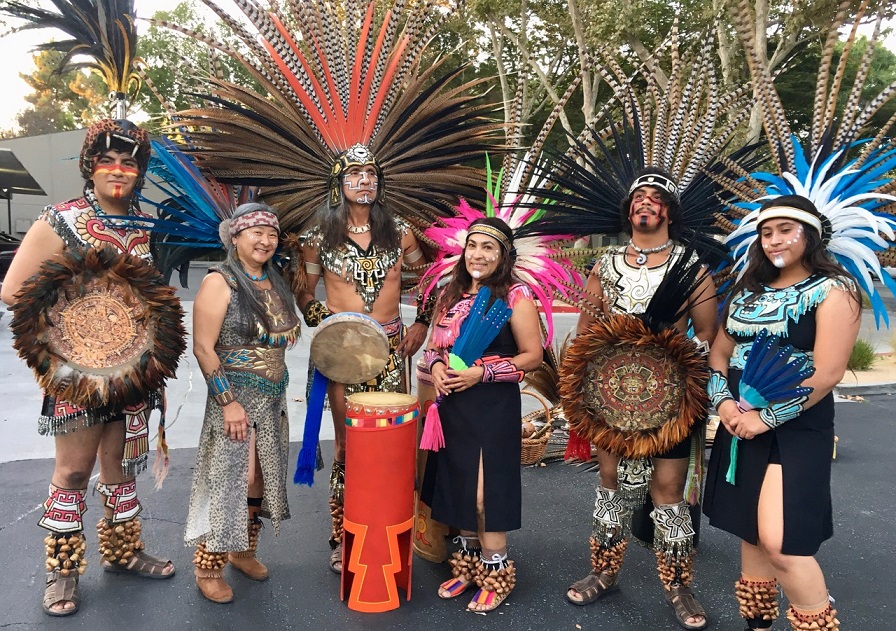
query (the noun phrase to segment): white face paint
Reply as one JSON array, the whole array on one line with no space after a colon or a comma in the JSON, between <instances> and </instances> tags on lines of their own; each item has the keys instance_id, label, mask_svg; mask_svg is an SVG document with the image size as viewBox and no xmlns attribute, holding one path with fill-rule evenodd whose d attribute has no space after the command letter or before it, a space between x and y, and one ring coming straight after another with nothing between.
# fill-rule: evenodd
<instances>
[{"instance_id":1,"label":"white face paint","mask_svg":"<svg viewBox=\"0 0 896 631\"><path fill-rule=\"evenodd\" d=\"M774 257L773 261L772 261L774 266L780 269L782 269L785 267L786 263L783 258L779 255L778 255Z\"/></svg>"},{"instance_id":2,"label":"white face paint","mask_svg":"<svg viewBox=\"0 0 896 631\"><path fill-rule=\"evenodd\" d=\"M474 270L471 272L471 276L476 279L479 279L481 276L481 272L478 270Z\"/></svg>"}]
</instances>

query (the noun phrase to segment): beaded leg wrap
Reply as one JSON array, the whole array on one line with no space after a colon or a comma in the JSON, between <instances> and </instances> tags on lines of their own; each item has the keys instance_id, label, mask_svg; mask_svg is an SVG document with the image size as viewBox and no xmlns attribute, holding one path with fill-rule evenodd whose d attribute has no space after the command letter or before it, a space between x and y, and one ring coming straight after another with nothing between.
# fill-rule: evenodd
<instances>
[{"instance_id":1,"label":"beaded leg wrap","mask_svg":"<svg viewBox=\"0 0 896 631\"><path fill-rule=\"evenodd\" d=\"M631 534L631 512L624 501L623 493L597 486L596 492L593 529L590 541L592 572L605 578L608 585L615 582L621 567Z\"/></svg>"},{"instance_id":2,"label":"beaded leg wrap","mask_svg":"<svg viewBox=\"0 0 896 631\"><path fill-rule=\"evenodd\" d=\"M478 611L491 611L503 602L514 588L516 583L516 569L513 561L508 559L507 554L495 553L488 557L480 557L476 571L474 581L480 588L474 596L468 608Z\"/></svg>"},{"instance_id":3,"label":"beaded leg wrap","mask_svg":"<svg viewBox=\"0 0 896 631\"><path fill-rule=\"evenodd\" d=\"M99 551L105 561L114 566L126 566L134 555L145 548L141 538L141 524L139 520L134 518L122 523L114 523L111 519L102 518L97 524L97 530L99 542Z\"/></svg>"},{"instance_id":4,"label":"beaded leg wrap","mask_svg":"<svg viewBox=\"0 0 896 631\"><path fill-rule=\"evenodd\" d=\"M86 542L83 532L71 533L55 533L51 532L44 540L47 558L46 563L46 570L49 576L56 573L63 577L79 575L84 573L88 564L84 556L86 548Z\"/></svg>"},{"instance_id":5,"label":"beaded leg wrap","mask_svg":"<svg viewBox=\"0 0 896 631\"><path fill-rule=\"evenodd\" d=\"M735 594L738 602L740 615L746 620L750 629L766 629L770 628L779 615L778 598L779 591L775 579L750 580L742 576L735 584Z\"/></svg>"},{"instance_id":6,"label":"beaded leg wrap","mask_svg":"<svg viewBox=\"0 0 896 631\"><path fill-rule=\"evenodd\" d=\"M98 481L95 486L95 490L104 498L104 506L112 511L111 522L117 524L129 521L137 517L142 510L137 496L135 479L126 482L114 484L108 484Z\"/></svg>"},{"instance_id":7,"label":"beaded leg wrap","mask_svg":"<svg viewBox=\"0 0 896 631\"><path fill-rule=\"evenodd\" d=\"M228 553L224 552L211 552L207 551L205 542L202 542L198 544L194 553L193 561L195 568L195 575L205 577L219 577L223 576L223 570L228 562ZM211 575L217 573L216 576Z\"/></svg>"},{"instance_id":8,"label":"beaded leg wrap","mask_svg":"<svg viewBox=\"0 0 896 631\"><path fill-rule=\"evenodd\" d=\"M794 631L807 631L828 630L839 631L839 621L836 617L838 612L829 603L823 610L816 612L804 612L796 609L791 605L787 612L787 617Z\"/></svg>"},{"instance_id":9,"label":"beaded leg wrap","mask_svg":"<svg viewBox=\"0 0 896 631\"><path fill-rule=\"evenodd\" d=\"M343 542L344 489L345 464L334 460L329 483L330 489L330 498L329 503L332 522L332 527L331 536L329 541L331 549L334 549Z\"/></svg>"}]
</instances>

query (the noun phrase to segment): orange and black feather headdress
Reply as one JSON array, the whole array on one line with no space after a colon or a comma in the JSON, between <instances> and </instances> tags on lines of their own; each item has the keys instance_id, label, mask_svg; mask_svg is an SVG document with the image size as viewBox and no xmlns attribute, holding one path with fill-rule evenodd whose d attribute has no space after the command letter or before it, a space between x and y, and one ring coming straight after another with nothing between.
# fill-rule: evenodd
<instances>
[{"instance_id":1,"label":"orange and black feather headdress","mask_svg":"<svg viewBox=\"0 0 896 631\"><path fill-rule=\"evenodd\" d=\"M358 144L368 147L382 173L389 209L422 229L439 216L446 216L458 196L476 197L484 184L483 173L464 164L494 150L503 136L503 125L484 116L489 107L476 102L482 80L462 81L463 68L447 70L442 59L424 69L422 52L449 14L428 1L408 8L399 0L379 18L375 2L308 0L270 8L252 0L234 0L252 26L236 20L209 0L204 0L242 41L240 49L206 39L206 43L238 60L265 92L211 78L212 93L202 96L209 105L180 112L176 125L188 133L198 164L220 179L262 186L264 199L279 210L284 231L300 230L327 198L330 177L340 155Z\"/></svg>"}]
</instances>

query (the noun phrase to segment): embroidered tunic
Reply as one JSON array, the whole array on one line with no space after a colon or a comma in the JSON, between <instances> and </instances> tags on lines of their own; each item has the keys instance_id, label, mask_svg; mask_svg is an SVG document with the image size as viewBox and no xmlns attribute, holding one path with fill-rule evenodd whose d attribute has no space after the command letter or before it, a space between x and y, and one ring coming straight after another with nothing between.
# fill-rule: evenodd
<instances>
[{"instance_id":1,"label":"embroidered tunic","mask_svg":"<svg viewBox=\"0 0 896 631\"><path fill-rule=\"evenodd\" d=\"M101 423L124 420L126 424L125 450L122 465L125 476L132 477L146 468L148 445L148 422L150 413L155 409L162 409L164 405L163 392L151 392L145 402L127 407L123 410L84 408L45 393L38 428L39 434L53 436L69 433L81 427L88 427ZM46 207L38 219L47 221L62 240L66 249L110 246L151 263L152 259L149 244L149 234L145 229L127 225L127 219L105 215L95 202L92 191L87 190L87 196ZM131 211L132 216L150 217L132 206Z\"/></svg>"},{"instance_id":2,"label":"embroidered tunic","mask_svg":"<svg viewBox=\"0 0 896 631\"><path fill-rule=\"evenodd\" d=\"M807 556L816 554L822 542L833 535L830 481L834 434L834 395L830 393L798 417L749 440L741 440L738 447L736 485L727 484L725 477L730 461L731 436L723 425L718 429L708 467L704 509L712 525L727 531L754 545L758 542L757 514L759 494L768 464L781 464L783 477L784 519L783 553ZM816 310L832 290L848 290L840 280L814 275L790 287L779 289L767 287L759 295L746 291L733 298L725 326L736 345L728 370L729 387L736 399L745 357L756 334L763 329L782 337L782 342L794 346L797 356L804 354L811 359L816 337Z\"/></svg>"},{"instance_id":3,"label":"embroidered tunic","mask_svg":"<svg viewBox=\"0 0 896 631\"><path fill-rule=\"evenodd\" d=\"M460 529L477 531L476 496L480 454L482 459L485 509L485 530L489 532L509 531L521 528L520 428L521 397L518 383L479 383L469 389L446 396L438 408L447 447L428 455L421 497L431 508L434 519ZM466 295L435 324L432 339L434 345L447 354L459 332L461 323L469 313L475 296ZM509 321L485 351L484 356L514 357L518 352ZM512 308L520 299L533 300L531 289L518 283L509 290L508 303Z\"/></svg>"},{"instance_id":4,"label":"embroidered tunic","mask_svg":"<svg viewBox=\"0 0 896 631\"><path fill-rule=\"evenodd\" d=\"M236 399L245 410L249 418L264 481L262 516L269 517L278 534L281 521L290 518L286 492L287 483L289 426L287 415L286 388L289 378L285 363L286 346L295 342L299 334L299 323L296 315L285 308L275 291L259 290L274 325L273 330L265 331L258 322L251 324L241 321L239 305L243 298L237 291L236 281L226 266L216 266L210 269L223 275L231 288L230 300L215 348ZM203 541L211 552L242 551L248 549L247 518L247 498L251 440L233 441L224 432L222 409L209 394L198 448L184 542L191 546Z\"/></svg>"},{"instance_id":5,"label":"embroidered tunic","mask_svg":"<svg viewBox=\"0 0 896 631\"><path fill-rule=\"evenodd\" d=\"M634 266L628 263L625 253L627 245L613 247L599 259L597 271L606 302L613 314L638 314L643 313L671 265L684 254L684 246L674 245L666 261L659 265L651 267L646 266Z\"/></svg>"}]
</instances>

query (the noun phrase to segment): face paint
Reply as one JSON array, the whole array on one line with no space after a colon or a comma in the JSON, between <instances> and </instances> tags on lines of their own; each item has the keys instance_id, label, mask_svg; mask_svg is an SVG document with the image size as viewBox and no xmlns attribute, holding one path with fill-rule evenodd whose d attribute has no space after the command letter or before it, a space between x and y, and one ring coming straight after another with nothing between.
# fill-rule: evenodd
<instances>
[{"instance_id":1,"label":"face paint","mask_svg":"<svg viewBox=\"0 0 896 631\"><path fill-rule=\"evenodd\" d=\"M374 203L378 186L378 178L375 172L365 169L360 171L348 173L343 176L343 184L345 192L356 191L361 191L355 199L356 203L369 205Z\"/></svg>"},{"instance_id":2,"label":"face paint","mask_svg":"<svg viewBox=\"0 0 896 631\"><path fill-rule=\"evenodd\" d=\"M481 277L481 273L479 270L475 270L471 272L471 276L475 279L479 279Z\"/></svg>"},{"instance_id":3,"label":"face paint","mask_svg":"<svg viewBox=\"0 0 896 631\"><path fill-rule=\"evenodd\" d=\"M657 193L646 190L639 189L634 194L630 205L630 209L628 217L631 224L638 227L643 230L651 230L659 228L666 220L667 207L665 203Z\"/></svg>"},{"instance_id":4,"label":"face paint","mask_svg":"<svg viewBox=\"0 0 896 631\"><path fill-rule=\"evenodd\" d=\"M100 175L104 174L109 175L123 175L124 177L136 179L138 177L139 173L138 169L129 166L118 164L102 164L96 166L93 171L93 175Z\"/></svg>"},{"instance_id":5,"label":"face paint","mask_svg":"<svg viewBox=\"0 0 896 631\"><path fill-rule=\"evenodd\" d=\"M773 260L773 265L777 268L782 269L784 268L786 264L783 258L779 255L775 255L774 259Z\"/></svg>"}]
</instances>

